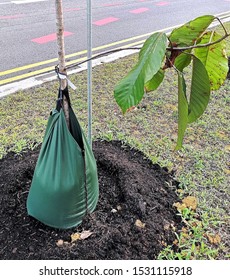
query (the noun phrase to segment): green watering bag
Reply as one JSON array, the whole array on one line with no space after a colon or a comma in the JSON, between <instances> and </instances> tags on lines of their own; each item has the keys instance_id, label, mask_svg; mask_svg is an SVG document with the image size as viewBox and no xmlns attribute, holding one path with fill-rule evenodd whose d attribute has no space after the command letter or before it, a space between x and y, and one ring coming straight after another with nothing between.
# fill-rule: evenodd
<instances>
[{"instance_id":1,"label":"green watering bag","mask_svg":"<svg viewBox=\"0 0 230 280\"><path fill-rule=\"evenodd\" d=\"M77 119L70 105L69 108L69 113L70 130L67 126L63 110L61 107L61 98L59 98L56 109L52 111L47 126L44 138L36 166L31 186L27 200L27 210L29 215L49 226L56 228L64 229L74 227L80 224L84 216L95 209L98 199L99 192L97 170L95 158ZM59 91L59 96L64 93L68 98L68 88L63 91Z\"/></svg>"}]
</instances>

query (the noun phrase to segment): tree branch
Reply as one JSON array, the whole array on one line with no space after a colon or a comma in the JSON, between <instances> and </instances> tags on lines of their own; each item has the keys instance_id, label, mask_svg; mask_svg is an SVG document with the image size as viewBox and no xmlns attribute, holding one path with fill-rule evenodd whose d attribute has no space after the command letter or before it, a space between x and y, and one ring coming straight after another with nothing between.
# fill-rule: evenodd
<instances>
[{"instance_id":1,"label":"tree branch","mask_svg":"<svg viewBox=\"0 0 230 280\"><path fill-rule=\"evenodd\" d=\"M169 51L170 51L174 50L172 51L184 51L193 49L198 48L208 47L216 44L219 43L225 39L230 36L230 34L226 33L224 36L217 40L213 42L204 44L190 46L184 47L173 47L173 50L172 47L169 47L165 49Z\"/></svg>"},{"instance_id":2,"label":"tree branch","mask_svg":"<svg viewBox=\"0 0 230 280\"><path fill-rule=\"evenodd\" d=\"M228 33L224 25L220 19L221 18L216 17L216 18L219 22L223 29L225 33L226 36Z\"/></svg>"},{"instance_id":3,"label":"tree branch","mask_svg":"<svg viewBox=\"0 0 230 280\"><path fill-rule=\"evenodd\" d=\"M142 48L140 47L128 47L126 48L120 48L108 51L101 53L77 63L71 64L67 66L66 67L67 70L71 68L76 67L90 60L96 59L110 54L122 51L131 50L139 50ZM230 36L230 34L226 33L223 37L213 42L208 42L210 43L204 44L196 45L184 47L174 47L170 41L170 44L171 46L165 49L168 51L183 51L190 50L195 48L199 48L206 47L216 44L222 41L228 37Z\"/></svg>"},{"instance_id":4,"label":"tree branch","mask_svg":"<svg viewBox=\"0 0 230 280\"><path fill-rule=\"evenodd\" d=\"M191 46L181 47L175 47L171 41L169 39L169 44L170 46L166 48L167 51L171 51L172 52L176 51L181 52L188 50L193 50L191 49L199 48L208 47L216 44L219 43L225 39L230 36L225 27L221 21L217 16L216 18L220 23L224 30L225 34L224 36L217 40L213 42L210 42L205 44L201 44L197 45L197 44ZM131 50L139 50L142 48L140 47L129 47L125 48L120 48L108 51L98 54L80 62L68 65L66 68L66 69L70 69L71 68L76 67L90 60L96 59L105 56L103 55L108 55L114 53L122 51Z\"/></svg>"}]
</instances>

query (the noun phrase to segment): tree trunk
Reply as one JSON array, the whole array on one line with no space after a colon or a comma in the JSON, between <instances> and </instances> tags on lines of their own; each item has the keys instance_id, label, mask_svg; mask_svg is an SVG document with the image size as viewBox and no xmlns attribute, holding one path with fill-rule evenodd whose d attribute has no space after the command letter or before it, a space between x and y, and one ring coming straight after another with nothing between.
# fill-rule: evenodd
<instances>
[{"instance_id":1,"label":"tree trunk","mask_svg":"<svg viewBox=\"0 0 230 280\"><path fill-rule=\"evenodd\" d=\"M59 71L62 73L66 75L67 74L66 70L65 61L65 56L64 37L64 26L63 13L62 0L55 0L56 10L56 27L57 41L58 51ZM68 127L69 129L69 105L67 100L65 96L63 94L63 110L65 115L66 121ZM63 79L65 80L61 80L61 88L62 90L66 88L67 84L67 80Z\"/></svg>"}]
</instances>

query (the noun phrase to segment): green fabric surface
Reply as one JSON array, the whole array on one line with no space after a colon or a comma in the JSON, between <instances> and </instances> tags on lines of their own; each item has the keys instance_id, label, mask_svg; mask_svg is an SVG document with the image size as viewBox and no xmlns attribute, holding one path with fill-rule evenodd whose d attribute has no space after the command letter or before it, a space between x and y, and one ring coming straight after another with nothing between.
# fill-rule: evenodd
<instances>
[{"instance_id":1,"label":"green fabric surface","mask_svg":"<svg viewBox=\"0 0 230 280\"><path fill-rule=\"evenodd\" d=\"M67 126L63 110L53 110L48 121L47 127L35 170L31 186L27 200L27 210L29 215L49 226L56 228L64 229L74 227L80 224L83 218L88 212L92 212L95 208L98 200L99 191L97 170L95 158L77 119L71 107L70 108L70 131Z\"/></svg>"}]
</instances>

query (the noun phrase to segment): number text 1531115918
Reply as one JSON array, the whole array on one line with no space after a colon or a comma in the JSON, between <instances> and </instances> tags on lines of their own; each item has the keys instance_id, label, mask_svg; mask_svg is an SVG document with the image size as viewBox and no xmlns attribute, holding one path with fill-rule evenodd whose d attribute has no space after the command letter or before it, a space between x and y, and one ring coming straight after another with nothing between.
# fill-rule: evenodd
<instances>
[{"instance_id":1,"label":"number text 1531115918","mask_svg":"<svg viewBox=\"0 0 230 280\"><path fill-rule=\"evenodd\" d=\"M167 276L174 275L188 275L186 276L192 275L192 267L180 267L166 266L164 267L133 267L133 275L151 275L156 276L163 275Z\"/></svg>"}]
</instances>

